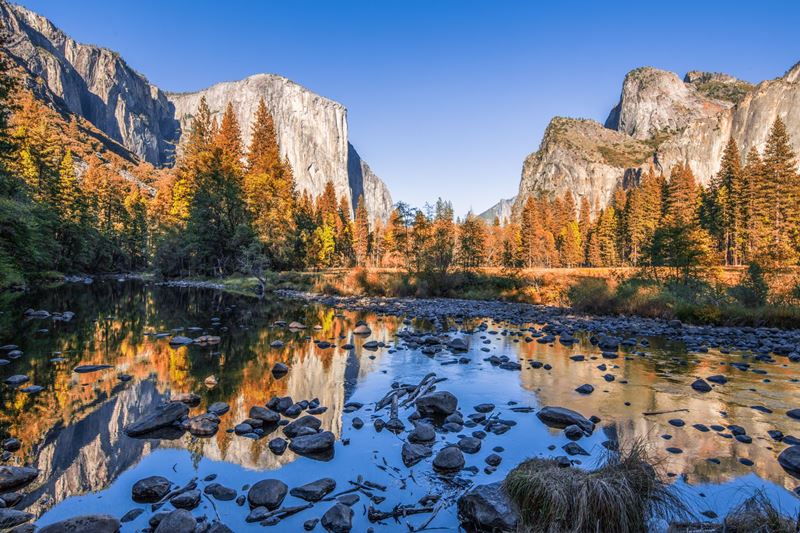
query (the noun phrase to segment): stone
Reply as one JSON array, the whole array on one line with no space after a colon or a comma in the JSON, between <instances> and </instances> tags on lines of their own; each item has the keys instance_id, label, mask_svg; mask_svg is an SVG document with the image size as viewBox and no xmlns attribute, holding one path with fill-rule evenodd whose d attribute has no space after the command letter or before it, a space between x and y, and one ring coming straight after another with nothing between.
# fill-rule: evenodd
<instances>
[{"instance_id":1,"label":"stone","mask_svg":"<svg viewBox=\"0 0 800 533\"><path fill-rule=\"evenodd\" d=\"M171 337L169 344L173 346L182 346L191 344L194 342L193 339L183 336L177 336Z\"/></svg>"},{"instance_id":2,"label":"stone","mask_svg":"<svg viewBox=\"0 0 800 533\"><path fill-rule=\"evenodd\" d=\"M149 476L138 481L134 484L131 490L133 500L140 503L153 503L159 501L169 492L172 485L170 481L166 478L161 476Z\"/></svg>"},{"instance_id":3,"label":"stone","mask_svg":"<svg viewBox=\"0 0 800 533\"><path fill-rule=\"evenodd\" d=\"M276 362L273 366L271 371L274 376L282 376L288 373L289 369L287 365L280 362Z\"/></svg>"},{"instance_id":4,"label":"stone","mask_svg":"<svg viewBox=\"0 0 800 533\"><path fill-rule=\"evenodd\" d=\"M280 420L280 414L266 407L258 406L253 406L249 411L249 417L254 419L261 420L266 424L277 424Z\"/></svg>"},{"instance_id":5,"label":"stone","mask_svg":"<svg viewBox=\"0 0 800 533\"><path fill-rule=\"evenodd\" d=\"M779 454L778 459L779 464L788 472L796 477L800 477L800 445L794 445L785 449Z\"/></svg>"},{"instance_id":6,"label":"stone","mask_svg":"<svg viewBox=\"0 0 800 533\"><path fill-rule=\"evenodd\" d=\"M74 368L73 371L77 373L90 373L106 369L112 368L112 365L100 364L102 365L81 365Z\"/></svg>"},{"instance_id":7,"label":"stone","mask_svg":"<svg viewBox=\"0 0 800 533\"><path fill-rule=\"evenodd\" d=\"M403 444L401 454L403 462L406 467L411 467L424 459L432 456L432 449L428 446L406 442Z\"/></svg>"},{"instance_id":8,"label":"stone","mask_svg":"<svg viewBox=\"0 0 800 533\"><path fill-rule=\"evenodd\" d=\"M36 517L33 514L13 509L5 508L0 508L0 529L4 530L9 529L29 521Z\"/></svg>"},{"instance_id":9,"label":"stone","mask_svg":"<svg viewBox=\"0 0 800 533\"><path fill-rule=\"evenodd\" d=\"M537 417L547 426L559 429L563 429L570 425L576 425L589 435L593 432L595 424L577 412L566 408L561 407L545 406L537 413Z\"/></svg>"},{"instance_id":10,"label":"stone","mask_svg":"<svg viewBox=\"0 0 800 533\"><path fill-rule=\"evenodd\" d=\"M481 450L481 441L479 438L471 437L463 437L458 441L457 446L462 452L470 454L474 454Z\"/></svg>"},{"instance_id":11,"label":"stone","mask_svg":"<svg viewBox=\"0 0 800 533\"><path fill-rule=\"evenodd\" d=\"M372 332L370 328L365 324L360 324L352 331L356 335L367 336L371 334Z\"/></svg>"},{"instance_id":12,"label":"stone","mask_svg":"<svg viewBox=\"0 0 800 533\"><path fill-rule=\"evenodd\" d=\"M409 442L416 443L427 443L432 442L435 438L435 431L432 425L424 422L420 422L416 424L414 429L409 433L408 438Z\"/></svg>"},{"instance_id":13,"label":"stone","mask_svg":"<svg viewBox=\"0 0 800 533\"><path fill-rule=\"evenodd\" d=\"M575 391L581 394L586 394L586 395L590 394L594 391L594 387L592 385L588 384L584 384L575 389Z\"/></svg>"},{"instance_id":14,"label":"stone","mask_svg":"<svg viewBox=\"0 0 800 533\"><path fill-rule=\"evenodd\" d=\"M221 416L225 414L230 410L229 405L225 402L216 402L207 407L207 412L212 413L218 416Z\"/></svg>"},{"instance_id":15,"label":"stone","mask_svg":"<svg viewBox=\"0 0 800 533\"><path fill-rule=\"evenodd\" d=\"M175 496L170 499L170 503L177 508L190 510L196 508L200 502L201 494L199 490L195 489L181 493Z\"/></svg>"},{"instance_id":16,"label":"stone","mask_svg":"<svg viewBox=\"0 0 800 533\"><path fill-rule=\"evenodd\" d=\"M8 377L3 381L8 385L14 387L18 386L29 381L29 377L24 375L13 375Z\"/></svg>"},{"instance_id":17,"label":"stone","mask_svg":"<svg viewBox=\"0 0 800 533\"><path fill-rule=\"evenodd\" d=\"M577 455L582 455L589 456L590 454L578 444L575 442L570 442L561 447L569 456Z\"/></svg>"},{"instance_id":18,"label":"stone","mask_svg":"<svg viewBox=\"0 0 800 533\"><path fill-rule=\"evenodd\" d=\"M20 489L28 485L38 477L39 473L38 469L31 467L24 467L5 465L0 466L0 493L4 493L10 491Z\"/></svg>"},{"instance_id":19,"label":"stone","mask_svg":"<svg viewBox=\"0 0 800 533\"><path fill-rule=\"evenodd\" d=\"M154 533L194 533L197 524L194 518L190 512L184 509L176 509L165 516L159 523L155 529Z\"/></svg>"},{"instance_id":20,"label":"stone","mask_svg":"<svg viewBox=\"0 0 800 533\"><path fill-rule=\"evenodd\" d=\"M452 393L445 391L435 391L435 392L424 395L416 399L415 404L420 414L424 416L435 415L450 415L456 410L457 404L457 399Z\"/></svg>"},{"instance_id":21,"label":"stone","mask_svg":"<svg viewBox=\"0 0 800 533\"><path fill-rule=\"evenodd\" d=\"M294 452L301 455L309 455L322 454L333 450L335 439L334 435L329 430L321 433L293 438L290 443L289 448Z\"/></svg>"},{"instance_id":22,"label":"stone","mask_svg":"<svg viewBox=\"0 0 800 533\"><path fill-rule=\"evenodd\" d=\"M206 413L190 418L184 422L183 427L189 431L192 435L202 437L210 437L217 433L220 421L218 416L212 413Z\"/></svg>"},{"instance_id":23,"label":"stone","mask_svg":"<svg viewBox=\"0 0 800 533\"><path fill-rule=\"evenodd\" d=\"M696 379L691 385L692 389L699 392L704 393L710 392L713 388L703 379Z\"/></svg>"},{"instance_id":24,"label":"stone","mask_svg":"<svg viewBox=\"0 0 800 533\"><path fill-rule=\"evenodd\" d=\"M475 486L458 499L457 505L459 521L471 530L481 531L504 532L516 532L520 521L518 513L505 492L502 481L496 483Z\"/></svg>"},{"instance_id":25,"label":"stone","mask_svg":"<svg viewBox=\"0 0 800 533\"><path fill-rule=\"evenodd\" d=\"M204 493L210 495L215 499L221 501L230 501L236 498L237 493L234 489L224 486L219 483L211 483L204 488Z\"/></svg>"},{"instance_id":26,"label":"stone","mask_svg":"<svg viewBox=\"0 0 800 533\"><path fill-rule=\"evenodd\" d=\"M277 455L282 455L285 451L289 443L283 438L277 437L278 438L271 439L268 445L271 452Z\"/></svg>"},{"instance_id":27,"label":"stone","mask_svg":"<svg viewBox=\"0 0 800 533\"><path fill-rule=\"evenodd\" d=\"M435 457L433 463L434 469L445 472L452 472L457 471L463 468L465 464L465 460L463 454L459 448L455 446L448 446L439 451Z\"/></svg>"},{"instance_id":28,"label":"stone","mask_svg":"<svg viewBox=\"0 0 800 533\"><path fill-rule=\"evenodd\" d=\"M281 481L276 479L265 479L254 484L249 490L247 495L247 499L251 507L265 507L270 510L274 510L279 507L285 498L288 491L287 485Z\"/></svg>"},{"instance_id":29,"label":"stone","mask_svg":"<svg viewBox=\"0 0 800 533\"><path fill-rule=\"evenodd\" d=\"M305 415L283 427L283 432L287 437L292 438L298 436L302 429L310 429L315 432L319 430L321 426L321 420L312 415Z\"/></svg>"},{"instance_id":30,"label":"stone","mask_svg":"<svg viewBox=\"0 0 800 533\"><path fill-rule=\"evenodd\" d=\"M565 436L571 440L579 440L584 434L583 430L576 424L572 424L564 428L564 432Z\"/></svg>"},{"instance_id":31,"label":"stone","mask_svg":"<svg viewBox=\"0 0 800 533\"><path fill-rule=\"evenodd\" d=\"M121 526L120 521L110 516L97 514L99 515L87 515L77 516L48 525L36 530L39 533L117 533Z\"/></svg>"},{"instance_id":32,"label":"stone","mask_svg":"<svg viewBox=\"0 0 800 533\"><path fill-rule=\"evenodd\" d=\"M352 519L354 512L350 507L341 503L336 503L323 514L321 521L323 528L330 533L347 533L351 531L352 527Z\"/></svg>"},{"instance_id":33,"label":"stone","mask_svg":"<svg viewBox=\"0 0 800 533\"><path fill-rule=\"evenodd\" d=\"M336 483L334 479L330 478L324 478L296 487L290 490L291 495L309 502L316 502L320 500L336 488Z\"/></svg>"},{"instance_id":34,"label":"stone","mask_svg":"<svg viewBox=\"0 0 800 533\"><path fill-rule=\"evenodd\" d=\"M130 424L124 428L124 432L129 436L141 436L162 428L175 425L179 420L188 414L189 408L185 404L178 402L170 402L157 407L154 412L145 415L135 422Z\"/></svg>"}]
</instances>

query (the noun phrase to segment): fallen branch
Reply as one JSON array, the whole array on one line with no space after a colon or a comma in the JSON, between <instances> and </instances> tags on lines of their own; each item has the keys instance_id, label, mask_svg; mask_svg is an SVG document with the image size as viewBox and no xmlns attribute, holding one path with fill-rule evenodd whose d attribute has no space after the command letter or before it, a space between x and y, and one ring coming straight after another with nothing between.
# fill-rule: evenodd
<instances>
[{"instance_id":1,"label":"fallen branch","mask_svg":"<svg viewBox=\"0 0 800 533\"><path fill-rule=\"evenodd\" d=\"M370 522L377 522L392 518L396 519L412 515L433 512L434 508L429 506L425 507L421 507L397 505L390 511L381 511L370 506L368 510L368 518Z\"/></svg>"},{"instance_id":2,"label":"fallen branch","mask_svg":"<svg viewBox=\"0 0 800 533\"><path fill-rule=\"evenodd\" d=\"M689 409L683 408L682 409L666 410L661 411L657 411L643 412L642 414L645 416L668 414L680 412L689 412Z\"/></svg>"}]
</instances>

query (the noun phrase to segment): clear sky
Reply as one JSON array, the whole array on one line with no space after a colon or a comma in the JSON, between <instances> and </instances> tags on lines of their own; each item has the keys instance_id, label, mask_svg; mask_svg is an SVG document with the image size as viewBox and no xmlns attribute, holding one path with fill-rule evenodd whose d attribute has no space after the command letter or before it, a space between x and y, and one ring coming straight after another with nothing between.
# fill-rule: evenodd
<instances>
[{"instance_id":1,"label":"clear sky","mask_svg":"<svg viewBox=\"0 0 800 533\"><path fill-rule=\"evenodd\" d=\"M388 185L394 198L419 206L440 196L453 201L456 213L485 210L499 199L516 195L523 158L537 149L548 120L555 115L591 118L602 122L617 100L625 72L645 64L683 74L690 69L720 71L754 82L779 76L800 60L800 2L704 2L567 2L435 0L405 1L380 0L350 1L138 0L134 2L103 0L19 0L23 5L46 16L77 40L112 48L159 87L172 91L190 91L261 72L278 73L348 107L351 141L371 167Z\"/></svg>"}]
</instances>

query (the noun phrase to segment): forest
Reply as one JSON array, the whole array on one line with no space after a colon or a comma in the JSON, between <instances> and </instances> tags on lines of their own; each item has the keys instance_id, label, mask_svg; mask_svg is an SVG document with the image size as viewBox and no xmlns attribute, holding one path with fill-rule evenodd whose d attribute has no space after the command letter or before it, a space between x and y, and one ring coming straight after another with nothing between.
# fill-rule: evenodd
<instances>
[{"instance_id":1,"label":"forest","mask_svg":"<svg viewBox=\"0 0 800 533\"><path fill-rule=\"evenodd\" d=\"M529 196L515 219L487 223L471 213L456 219L451 204L442 199L418 209L398 202L388 221L371 220L361 197L352 206L346 197L338 198L331 181L317 199L296 189L291 166L281 157L273 120L263 101L259 106L249 146L243 146L242 135L231 105L217 122L203 99L173 168L158 169L132 159L83 119L64 113L38 98L4 60L0 82L0 287L20 286L48 273L154 272L163 277L223 277L238 273L252 275L267 271L322 269L333 267L393 267L416 273L498 267L513 269L536 267L665 267L675 279L687 279L694 269L705 266L758 264L768 267L796 265L800 256L800 177L788 134L782 121L776 119L762 154L753 148L743 157L732 138L724 151L720 171L706 188L697 183L688 164L657 172L651 166L629 190L617 189L608 205L590 204L588 198Z\"/></svg>"}]
</instances>

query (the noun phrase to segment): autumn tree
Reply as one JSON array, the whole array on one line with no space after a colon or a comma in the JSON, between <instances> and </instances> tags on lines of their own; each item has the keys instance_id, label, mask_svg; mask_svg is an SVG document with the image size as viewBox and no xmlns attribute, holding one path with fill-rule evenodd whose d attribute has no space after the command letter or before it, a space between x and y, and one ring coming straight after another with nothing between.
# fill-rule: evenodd
<instances>
[{"instance_id":1,"label":"autumn tree","mask_svg":"<svg viewBox=\"0 0 800 533\"><path fill-rule=\"evenodd\" d=\"M355 255L356 266L365 266L369 252L369 241L370 237L368 213L364 204L364 198L361 194L358 199L355 215L353 238L353 244Z\"/></svg>"},{"instance_id":2,"label":"autumn tree","mask_svg":"<svg viewBox=\"0 0 800 533\"><path fill-rule=\"evenodd\" d=\"M487 236L486 225L484 221L470 212L465 218L458 228L458 262L460 266L466 269L472 269L480 266L484 263L486 240Z\"/></svg>"}]
</instances>

